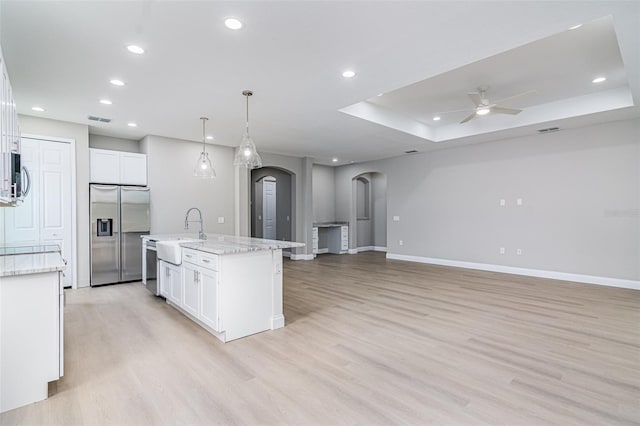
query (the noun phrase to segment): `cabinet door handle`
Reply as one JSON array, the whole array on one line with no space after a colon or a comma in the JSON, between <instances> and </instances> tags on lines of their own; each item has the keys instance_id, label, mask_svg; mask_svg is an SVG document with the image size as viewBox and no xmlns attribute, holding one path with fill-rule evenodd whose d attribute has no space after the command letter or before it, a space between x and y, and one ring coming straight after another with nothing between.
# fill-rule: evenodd
<instances>
[{"instance_id":1,"label":"cabinet door handle","mask_svg":"<svg viewBox=\"0 0 640 426\"><path fill-rule=\"evenodd\" d=\"M206 259L202 259L202 262L206 263L210 263L210 260Z\"/></svg>"},{"instance_id":2,"label":"cabinet door handle","mask_svg":"<svg viewBox=\"0 0 640 426\"><path fill-rule=\"evenodd\" d=\"M169 268L165 268L165 273L166 277L170 277L170 270Z\"/></svg>"}]
</instances>

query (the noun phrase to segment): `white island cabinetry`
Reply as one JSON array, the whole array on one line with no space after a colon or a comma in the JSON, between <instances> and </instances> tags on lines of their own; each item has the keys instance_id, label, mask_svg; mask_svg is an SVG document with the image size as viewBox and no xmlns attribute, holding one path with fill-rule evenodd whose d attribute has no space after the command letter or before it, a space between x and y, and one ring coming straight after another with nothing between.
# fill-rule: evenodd
<instances>
[{"instance_id":1,"label":"white island cabinetry","mask_svg":"<svg viewBox=\"0 0 640 426\"><path fill-rule=\"evenodd\" d=\"M173 244L181 249L181 259L172 258L172 262L181 262L181 265L172 264L161 259L159 281L161 295L166 297L167 302L224 342L240 338L264 331L284 327L282 280L282 248L301 247L305 244L225 235L216 235L204 240ZM174 290L178 282L180 283L180 298L175 294ZM180 269L181 275L179 281L175 276L175 269ZM161 241L164 236L149 236Z\"/></svg>"}]
</instances>

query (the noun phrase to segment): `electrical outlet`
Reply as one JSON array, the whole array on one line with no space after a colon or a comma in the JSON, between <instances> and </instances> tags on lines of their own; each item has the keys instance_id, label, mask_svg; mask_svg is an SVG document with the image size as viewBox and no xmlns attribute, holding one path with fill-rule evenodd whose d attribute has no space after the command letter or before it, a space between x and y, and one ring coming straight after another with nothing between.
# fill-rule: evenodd
<instances>
[{"instance_id":1,"label":"electrical outlet","mask_svg":"<svg viewBox=\"0 0 640 426\"><path fill-rule=\"evenodd\" d=\"M225 218L223 217L218 217L217 220L218 224L224 224L225 222Z\"/></svg>"},{"instance_id":2,"label":"electrical outlet","mask_svg":"<svg viewBox=\"0 0 640 426\"><path fill-rule=\"evenodd\" d=\"M506 204L506 200L504 199L500 199L499 201L499 205L501 206L505 206Z\"/></svg>"},{"instance_id":3,"label":"electrical outlet","mask_svg":"<svg viewBox=\"0 0 640 426\"><path fill-rule=\"evenodd\" d=\"M518 255L522 255L523 253L522 249L518 248L516 251L517 256Z\"/></svg>"},{"instance_id":4,"label":"electrical outlet","mask_svg":"<svg viewBox=\"0 0 640 426\"><path fill-rule=\"evenodd\" d=\"M499 253L502 255L506 254L505 253L505 249L504 247L500 247L499 249Z\"/></svg>"},{"instance_id":5,"label":"electrical outlet","mask_svg":"<svg viewBox=\"0 0 640 426\"><path fill-rule=\"evenodd\" d=\"M398 222L400 221L400 217L398 216L393 216L393 220L394 222Z\"/></svg>"},{"instance_id":6,"label":"electrical outlet","mask_svg":"<svg viewBox=\"0 0 640 426\"><path fill-rule=\"evenodd\" d=\"M399 240L399 245L402 246L403 246L403 240Z\"/></svg>"},{"instance_id":7,"label":"electrical outlet","mask_svg":"<svg viewBox=\"0 0 640 426\"><path fill-rule=\"evenodd\" d=\"M518 206L522 206L523 204L523 200L522 198L518 198L516 201L516 203Z\"/></svg>"}]
</instances>

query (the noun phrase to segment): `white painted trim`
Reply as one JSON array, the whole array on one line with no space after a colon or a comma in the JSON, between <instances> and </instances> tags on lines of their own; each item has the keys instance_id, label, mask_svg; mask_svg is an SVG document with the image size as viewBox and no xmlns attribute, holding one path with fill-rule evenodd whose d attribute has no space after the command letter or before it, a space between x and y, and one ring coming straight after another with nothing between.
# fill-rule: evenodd
<instances>
[{"instance_id":1,"label":"white painted trim","mask_svg":"<svg viewBox=\"0 0 640 426\"><path fill-rule=\"evenodd\" d=\"M346 253L351 254L356 254L358 253L358 249L357 248L355 249L348 249L348 252Z\"/></svg>"},{"instance_id":2,"label":"white painted trim","mask_svg":"<svg viewBox=\"0 0 640 426\"><path fill-rule=\"evenodd\" d=\"M323 248L321 249L317 249L314 254L324 254L329 253L329 249L327 248Z\"/></svg>"},{"instance_id":3,"label":"white painted trim","mask_svg":"<svg viewBox=\"0 0 640 426\"><path fill-rule=\"evenodd\" d=\"M78 275L79 267L78 263L77 242L77 190L76 179L77 165L76 140L74 139L23 133L19 137L24 138L64 143L69 143L71 150L71 224L72 262L74 269L72 284L72 289L78 289Z\"/></svg>"},{"instance_id":4,"label":"white painted trim","mask_svg":"<svg viewBox=\"0 0 640 426\"><path fill-rule=\"evenodd\" d=\"M364 247L359 247L355 249L357 253L366 251L370 251L387 252L387 248L386 247L376 246L362 246ZM348 253L353 254L352 251L354 249L350 249Z\"/></svg>"},{"instance_id":5,"label":"white painted trim","mask_svg":"<svg viewBox=\"0 0 640 426\"><path fill-rule=\"evenodd\" d=\"M284 315L280 314L271 317L271 330L273 330L281 328L285 326L285 319Z\"/></svg>"},{"instance_id":6,"label":"white painted trim","mask_svg":"<svg viewBox=\"0 0 640 426\"><path fill-rule=\"evenodd\" d=\"M316 257L312 254L294 254L292 253L290 258L292 259L290 260L312 260Z\"/></svg>"},{"instance_id":7,"label":"white painted trim","mask_svg":"<svg viewBox=\"0 0 640 426\"><path fill-rule=\"evenodd\" d=\"M524 268L508 266L469 262L407 255L387 253L386 258L389 259L455 267L511 274L583 283L640 290L640 281L588 275Z\"/></svg>"},{"instance_id":8,"label":"white painted trim","mask_svg":"<svg viewBox=\"0 0 640 426\"><path fill-rule=\"evenodd\" d=\"M75 144L75 139L64 138L49 136L37 135L25 133L21 133L20 137L25 138L41 140L59 142Z\"/></svg>"}]
</instances>

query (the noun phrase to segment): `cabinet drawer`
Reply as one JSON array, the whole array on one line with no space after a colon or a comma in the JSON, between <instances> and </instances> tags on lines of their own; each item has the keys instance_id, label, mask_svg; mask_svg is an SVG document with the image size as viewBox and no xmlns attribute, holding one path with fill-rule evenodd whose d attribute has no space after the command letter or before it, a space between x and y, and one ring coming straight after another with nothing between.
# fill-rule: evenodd
<instances>
[{"instance_id":1,"label":"cabinet drawer","mask_svg":"<svg viewBox=\"0 0 640 426\"><path fill-rule=\"evenodd\" d=\"M213 271L217 271L219 270L218 265L218 256L213 254L202 254L202 252L199 256L198 263L201 266L205 268L215 270Z\"/></svg>"},{"instance_id":2,"label":"cabinet drawer","mask_svg":"<svg viewBox=\"0 0 640 426\"><path fill-rule=\"evenodd\" d=\"M182 261L184 262L188 262L192 263L197 264L199 263L198 258L198 253L196 250L188 249L183 249L182 254Z\"/></svg>"}]
</instances>

